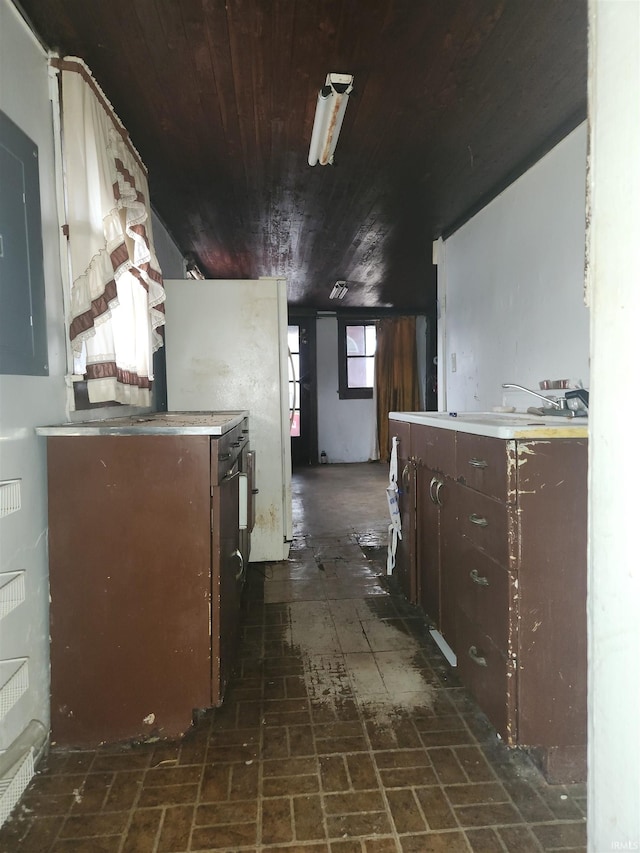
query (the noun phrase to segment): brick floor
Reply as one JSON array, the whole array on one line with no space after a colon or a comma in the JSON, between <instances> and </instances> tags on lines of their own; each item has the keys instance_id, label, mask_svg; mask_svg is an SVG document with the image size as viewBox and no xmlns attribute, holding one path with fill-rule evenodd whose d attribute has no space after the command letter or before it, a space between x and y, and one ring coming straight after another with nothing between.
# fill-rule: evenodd
<instances>
[{"instance_id":1,"label":"brick floor","mask_svg":"<svg viewBox=\"0 0 640 853\"><path fill-rule=\"evenodd\" d=\"M505 748L432 643L422 616L393 591L384 574L386 523L381 516L369 524L309 530L299 521L289 562L252 566L243 611L243 638L236 672L222 707L206 713L182 741L106 746L94 751L51 751L9 821L0 830L0 853L182 853L200 851L299 851L303 853L518 853L585 850L585 786L549 786L523 753ZM298 501L305 480L298 478Z\"/></svg>"}]
</instances>

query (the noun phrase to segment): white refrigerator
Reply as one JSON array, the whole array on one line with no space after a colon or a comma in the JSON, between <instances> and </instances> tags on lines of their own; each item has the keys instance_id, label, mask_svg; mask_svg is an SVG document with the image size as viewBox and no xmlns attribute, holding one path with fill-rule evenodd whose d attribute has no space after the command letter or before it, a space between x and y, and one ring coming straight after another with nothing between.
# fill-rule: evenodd
<instances>
[{"instance_id":1,"label":"white refrigerator","mask_svg":"<svg viewBox=\"0 0 640 853\"><path fill-rule=\"evenodd\" d=\"M166 280L166 317L165 336L168 406L170 411L202 411L245 410L249 412L250 444L256 455L255 525L251 539L251 562L287 559L292 538L291 483L291 456L289 413L286 283L283 279L265 278L254 280Z\"/></svg>"}]
</instances>

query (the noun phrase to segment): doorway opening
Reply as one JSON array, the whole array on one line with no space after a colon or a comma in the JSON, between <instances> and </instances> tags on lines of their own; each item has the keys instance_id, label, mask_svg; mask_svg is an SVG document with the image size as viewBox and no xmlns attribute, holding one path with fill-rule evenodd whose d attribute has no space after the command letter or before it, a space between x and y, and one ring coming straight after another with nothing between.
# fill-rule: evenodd
<instances>
[{"instance_id":1,"label":"doorway opening","mask_svg":"<svg viewBox=\"0 0 640 853\"><path fill-rule=\"evenodd\" d=\"M288 328L289 365L289 400L292 467L298 467L318 464L316 355L316 329L314 317L300 317L290 316Z\"/></svg>"}]
</instances>

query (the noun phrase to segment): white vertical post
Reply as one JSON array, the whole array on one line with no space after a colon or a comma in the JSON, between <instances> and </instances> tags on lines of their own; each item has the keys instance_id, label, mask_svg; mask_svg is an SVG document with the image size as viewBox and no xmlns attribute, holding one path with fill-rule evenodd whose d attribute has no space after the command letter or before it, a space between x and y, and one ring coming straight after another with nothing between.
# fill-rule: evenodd
<instances>
[{"instance_id":1,"label":"white vertical post","mask_svg":"<svg viewBox=\"0 0 640 853\"><path fill-rule=\"evenodd\" d=\"M447 356L446 337L446 253L444 240L440 237L433 245L433 262L437 268L437 382L438 400L437 407L440 412L446 410L447 398L446 387L447 367L446 360Z\"/></svg>"},{"instance_id":2,"label":"white vertical post","mask_svg":"<svg viewBox=\"0 0 640 853\"><path fill-rule=\"evenodd\" d=\"M590 168L589 174L590 214L587 292L591 308L591 372L588 624L589 628L589 717L588 848L592 853L640 849L640 555L637 537L640 472L640 456L636 444L637 429L631 425L640 411L640 400L633 390L633 379L639 364L640 306L640 3L636 0L589 0L589 78Z\"/></svg>"}]
</instances>

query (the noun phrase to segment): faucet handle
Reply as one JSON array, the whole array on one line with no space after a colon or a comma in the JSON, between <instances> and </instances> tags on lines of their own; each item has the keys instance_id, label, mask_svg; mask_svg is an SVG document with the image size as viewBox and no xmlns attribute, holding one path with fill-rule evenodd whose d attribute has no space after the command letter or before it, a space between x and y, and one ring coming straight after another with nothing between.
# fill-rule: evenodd
<instances>
[{"instance_id":1,"label":"faucet handle","mask_svg":"<svg viewBox=\"0 0 640 853\"><path fill-rule=\"evenodd\" d=\"M577 389L567 390L565 394L566 400L577 399L583 404L586 409L590 408L589 407L589 392L585 389L579 388Z\"/></svg>"}]
</instances>

